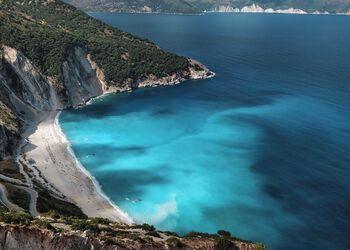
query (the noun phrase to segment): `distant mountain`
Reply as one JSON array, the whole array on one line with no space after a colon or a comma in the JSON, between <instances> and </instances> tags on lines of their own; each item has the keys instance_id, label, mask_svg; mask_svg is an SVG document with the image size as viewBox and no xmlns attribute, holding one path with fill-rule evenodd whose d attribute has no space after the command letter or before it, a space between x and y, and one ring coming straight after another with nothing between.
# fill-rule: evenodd
<instances>
[{"instance_id":1,"label":"distant mountain","mask_svg":"<svg viewBox=\"0 0 350 250\"><path fill-rule=\"evenodd\" d=\"M174 13L200 13L204 11L236 11L246 7L250 8L253 4L265 10L279 10L283 13L288 13L287 9L295 9L302 10L309 13L318 12L341 13L347 13L350 9L350 0L268 0L64 0L67 2L85 11L96 11L119 12L151 12Z\"/></svg>"},{"instance_id":2,"label":"distant mountain","mask_svg":"<svg viewBox=\"0 0 350 250\"><path fill-rule=\"evenodd\" d=\"M119 12L128 12L132 13L143 12L156 12L179 13L199 13L203 10L196 8L191 2L184 0L64 0L64 1L77 7L85 11L96 11Z\"/></svg>"}]
</instances>

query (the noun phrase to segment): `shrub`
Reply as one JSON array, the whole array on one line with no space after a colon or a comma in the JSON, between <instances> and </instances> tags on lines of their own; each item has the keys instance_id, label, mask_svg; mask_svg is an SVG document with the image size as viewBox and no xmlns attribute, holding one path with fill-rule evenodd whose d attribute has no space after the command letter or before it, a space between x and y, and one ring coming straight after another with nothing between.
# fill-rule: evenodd
<instances>
[{"instance_id":1,"label":"shrub","mask_svg":"<svg viewBox=\"0 0 350 250\"><path fill-rule=\"evenodd\" d=\"M150 225L145 223L140 226L144 231L155 231L155 227L152 225Z\"/></svg>"},{"instance_id":2,"label":"shrub","mask_svg":"<svg viewBox=\"0 0 350 250\"><path fill-rule=\"evenodd\" d=\"M52 226L48 220L42 219L37 219L34 221L34 225L38 226L40 228L47 229L52 231L56 231L56 229Z\"/></svg>"},{"instance_id":3,"label":"shrub","mask_svg":"<svg viewBox=\"0 0 350 250\"><path fill-rule=\"evenodd\" d=\"M217 250L234 250L238 249L231 240L225 237L223 238L219 238L216 240L214 249Z\"/></svg>"},{"instance_id":4,"label":"shrub","mask_svg":"<svg viewBox=\"0 0 350 250\"><path fill-rule=\"evenodd\" d=\"M177 233L169 231L165 231L162 233L165 233L167 235L179 237L179 235Z\"/></svg>"},{"instance_id":5,"label":"shrub","mask_svg":"<svg viewBox=\"0 0 350 250\"><path fill-rule=\"evenodd\" d=\"M175 237L171 237L167 239L166 242L168 245L168 246L178 249L184 247L183 243L177 238Z\"/></svg>"},{"instance_id":6,"label":"shrub","mask_svg":"<svg viewBox=\"0 0 350 250\"><path fill-rule=\"evenodd\" d=\"M223 230L218 230L217 234L218 234L224 237L230 237L231 235L231 233L227 231Z\"/></svg>"},{"instance_id":7,"label":"shrub","mask_svg":"<svg viewBox=\"0 0 350 250\"><path fill-rule=\"evenodd\" d=\"M49 217L55 219L60 219L61 217L61 215L54 210L49 210L48 212L44 213L44 216Z\"/></svg>"},{"instance_id":8,"label":"shrub","mask_svg":"<svg viewBox=\"0 0 350 250\"><path fill-rule=\"evenodd\" d=\"M187 238L218 238L218 235L206 233L196 232L193 231L184 236Z\"/></svg>"},{"instance_id":9,"label":"shrub","mask_svg":"<svg viewBox=\"0 0 350 250\"><path fill-rule=\"evenodd\" d=\"M145 234L151 236L156 237L161 238L161 237L158 232L154 231L150 231Z\"/></svg>"},{"instance_id":10,"label":"shrub","mask_svg":"<svg viewBox=\"0 0 350 250\"><path fill-rule=\"evenodd\" d=\"M102 237L101 239L108 245L113 245L118 246L122 248L124 248L123 244L116 239L115 239L111 237Z\"/></svg>"},{"instance_id":11,"label":"shrub","mask_svg":"<svg viewBox=\"0 0 350 250\"><path fill-rule=\"evenodd\" d=\"M10 211L8 212L1 212L0 215L0 221L2 221L6 223L12 224L29 225L33 219L33 217L29 214L25 212L21 211Z\"/></svg>"},{"instance_id":12,"label":"shrub","mask_svg":"<svg viewBox=\"0 0 350 250\"><path fill-rule=\"evenodd\" d=\"M91 222L96 224L100 224L107 225L111 223L111 221L105 218L97 217L95 218L90 219Z\"/></svg>"},{"instance_id":13,"label":"shrub","mask_svg":"<svg viewBox=\"0 0 350 250\"><path fill-rule=\"evenodd\" d=\"M254 250L268 250L268 249L264 244L260 243L256 243L254 247Z\"/></svg>"},{"instance_id":14,"label":"shrub","mask_svg":"<svg viewBox=\"0 0 350 250\"><path fill-rule=\"evenodd\" d=\"M75 220L72 224L72 229L75 230L86 231L88 230L92 232L93 233L97 234L101 232L101 231L98 225L90 222L86 220L82 220L78 219L79 220Z\"/></svg>"}]
</instances>

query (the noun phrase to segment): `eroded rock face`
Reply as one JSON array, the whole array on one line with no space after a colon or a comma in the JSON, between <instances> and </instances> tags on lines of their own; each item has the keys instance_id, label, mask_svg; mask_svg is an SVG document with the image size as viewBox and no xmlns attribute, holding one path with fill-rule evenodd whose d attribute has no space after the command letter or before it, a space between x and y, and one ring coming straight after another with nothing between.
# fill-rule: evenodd
<instances>
[{"instance_id":1,"label":"eroded rock face","mask_svg":"<svg viewBox=\"0 0 350 250\"><path fill-rule=\"evenodd\" d=\"M93 97L103 94L103 89L105 85L99 78L101 78L101 70L90 60L88 55L85 50L79 47L74 47L69 51L67 61L64 62L62 68L64 79L63 86L58 85L56 80L48 77L42 74L20 51L6 46L2 46L2 55L0 69L0 100L2 104L8 108L15 118L18 123L18 130L14 130L2 121L2 117L0 115L0 160L13 155L16 147L20 139L20 135L32 122L36 120L45 113L69 107L78 107ZM1 113L5 109L1 106Z\"/></svg>"},{"instance_id":2,"label":"eroded rock face","mask_svg":"<svg viewBox=\"0 0 350 250\"><path fill-rule=\"evenodd\" d=\"M1 115L0 118L0 160L5 157L13 155L21 133L34 121L44 113L71 107L76 108L83 105L92 98L107 93L128 91L136 88L163 85L173 85L189 79L201 79L209 77L212 73L203 65L193 60L190 60L190 66L188 70L160 78L151 75L137 81L127 81L123 83L106 84L103 72L92 60L86 49L77 46L70 48L67 53L67 60L62 64L63 82L61 83L56 79L51 78L44 75L18 50L5 46L1 46L0 74L0 99L9 109L15 117L19 125L18 131L11 130L8 126L1 123Z\"/></svg>"},{"instance_id":3,"label":"eroded rock face","mask_svg":"<svg viewBox=\"0 0 350 250\"><path fill-rule=\"evenodd\" d=\"M33 250L41 250L74 249L101 249L102 246L101 243L96 240L91 238L74 235L70 235L55 233L45 230L15 226L6 225L0 227L0 250L16 250L20 249ZM103 249L114 249L107 247Z\"/></svg>"},{"instance_id":4,"label":"eroded rock face","mask_svg":"<svg viewBox=\"0 0 350 250\"><path fill-rule=\"evenodd\" d=\"M99 239L91 234L74 231L58 233L46 229L42 229L25 226L2 224L4 225L0 225L0 250L16 250L20 249L31 250L85 250L89 249L118 250L122 249L145 250L158 249L177 250L181 249L192 250L220 250L224 249L231 250L255 250L255 244L241 241L232 241L230 245L223 246L213 239L204 237L202 238L179 238L176 242L168 240L164 238L155 238L151 241L146 239L142 240L120 239L119 242L110 242ZM142 238L145 236L139 236Z\"/></svg>"},{"instance_id":5,"label":"eroded rock face","mask_svg":"<svg viewBox=\"0 0 350 250\"><path fill-rule=\"evenodd\" d=\"M68 56L67 60L63 64L63 72L64 82L66 89L68 97L69 102L69 106L75 107L75 108L83 105L90 99L99 95L103 94L103 81L99 80L100 75L97 66L90 59L86 51L79 47L74 47L68 52Z\"/></svg>"}]
</instances>

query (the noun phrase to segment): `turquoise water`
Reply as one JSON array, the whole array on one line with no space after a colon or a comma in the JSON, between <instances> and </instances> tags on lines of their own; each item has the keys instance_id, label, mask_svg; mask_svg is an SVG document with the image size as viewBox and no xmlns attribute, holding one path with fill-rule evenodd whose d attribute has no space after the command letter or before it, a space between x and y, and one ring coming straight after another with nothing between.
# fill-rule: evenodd
<instances>
[{"instance_id":1,"label":"turquoise water","mask_svg":"<svg viewBox=\"0 0 350 250\"><path fill-rule=\"evenodd\" d=\"M225 229L240 237L266 243L271 249L350 249L350 92L350 18L334 16L261 15L237 14L208 14L200 16L138 15L93 13L94 17L137 35L151 39L164 48L201 61L216 73L216 77L208 80L187 82L177 86L141 89L134 92L108 96L98 99L84 109L64 111L59 121L72 144L77 157L99 182L107 195L138 222L154 224L162 230L173 230L182 234L193 230L210 232Z\"/></svg>"}]
</instances>

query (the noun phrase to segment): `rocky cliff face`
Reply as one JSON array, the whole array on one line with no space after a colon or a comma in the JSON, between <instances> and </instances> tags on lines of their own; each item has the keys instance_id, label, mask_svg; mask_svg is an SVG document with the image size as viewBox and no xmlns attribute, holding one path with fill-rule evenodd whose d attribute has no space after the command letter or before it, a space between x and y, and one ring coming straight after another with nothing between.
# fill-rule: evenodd
<instances>
[{"instance_id":1,"label":"rocky cliff face","mask_svg":"<svg viewBox=\"0 0 350 250\"><path fill-rule=\"evenodd\" d=\"M98 68L95 63L91 61L85 50L79 47L74 47L69 50L67 60L63 64L63 74L66 92L68 99L67 106L77 107L83 105L90 99L104 93L104 83L100 75L97 74Z\"/></svg>"},{"instance_id":2,"label":"rocky cliff face","mask_svg":"<svg viewBox=\"0 0 350 250\"><path fill-rule=\"evenodd\" d=\"M103 93L103 85L98 76L97 71L97 66L90 60L85 50L78 47L74 47L69 51L67 60L63 63L62 70L64 78L64 82L60 83L56 80L43 75L39 71L21 52L3 45L0 64L0 99L1 103L0 130L0 160L6 157L12 156L15 152L16 146L21 138L20 134L22 134L31 123L44 113L59 109L71 107L77 107L83 104L88 100ZM12 123L8 120L12 116Z\"/></svg>"},{"instance_id":3,"label":"rocky cliff face","mask_svg":"<svg viewBox=\"0 0 350 250\"><path fill-rule=\"evenodd\" d=\"M112 240L105 237L101 239L88 232L70 231L64 231L59 233L54 231L35 227L3 224L0 227L0 250L16 250L20 249L33 250L56 250L60 249L71 250L99 249L112 250L129 249L138 250L165 249L172 250L185 249L189 250L193 249L200 250L244 250L267 249L265 248L257 248L258 245L252 243L235 240L228 240L223 244L220 240L211 238L210 236L182 238L169 236L161 233L160 237L143 236L141 231L133 234L135 239L127 239Z\"/></svg>"},{"instance_id":4,"label":"rocky cliff face","mask_svg":"<svg viewBox=\"0 0 350 250\"><path fill-rule=\"evenodd\" d=\"M20 249L33 250L40 250L45 249L49 250L60 249L101 249L102 245L99 241L92 238L80 236L72 234L72 235L56 233L46 230L42 230L34 228L26 228L26 227L6 225L0 227L0 243L1 241L0 250L16 250ZM115 248L107 247L103 249L122 249L120 248Z\"/></svg>"},{"instance_id":5,"label":"rocky cliff face","mask_svg":"<svg viewBox=\"0 0 350 250\"><path fill-rule=\"evenodd\" d=\"M128 91L136 88L161 85L172 85L188 79L200 79L205 78L212 73L202 65L194 61L190 61L190 67L188 71L180 72L159 79L151 75L135 82L131 81L126 81L116 86L108 86L104 79L103 71L93 62L85 49L80 47L72 47L67 52L67 58L62 64L63 83L57 80L43 75L20 51L6 46L2 46L1 62L0 67L0 99L2 106L1 110L4 115L6 106L7 117L12 116L14 124L4 123L5 115L0 116L0 160L14 154L16 146L20 138L20 134L24 132L32 122L44 113L52 111L71 107L76 108L83 105L90 99L104 93Z\"/></svg>"}]
</instances>

